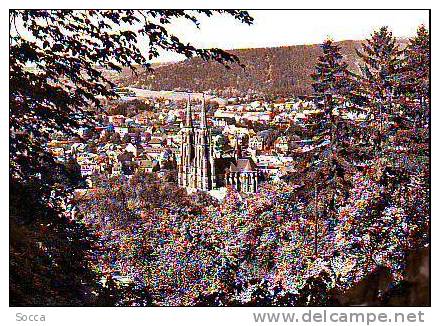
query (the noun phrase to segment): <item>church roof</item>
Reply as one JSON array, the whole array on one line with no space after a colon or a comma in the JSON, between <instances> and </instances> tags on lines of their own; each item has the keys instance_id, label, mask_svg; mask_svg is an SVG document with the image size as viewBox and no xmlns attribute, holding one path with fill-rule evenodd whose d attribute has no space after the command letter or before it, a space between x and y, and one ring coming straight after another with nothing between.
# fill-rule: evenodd
<instances>
[{"instance_id":1,"label":"church roof","mask_svg":"<svg viewBox=\"0 0 440 326\"><path fill-rule=\"evenodd\" d=\"M232 163L230 165L229 170L232 172L249 172L256 171L257 167L254 161L250 158L241 158L237 159L236 164Z\"/></svg>"}]
</instances>

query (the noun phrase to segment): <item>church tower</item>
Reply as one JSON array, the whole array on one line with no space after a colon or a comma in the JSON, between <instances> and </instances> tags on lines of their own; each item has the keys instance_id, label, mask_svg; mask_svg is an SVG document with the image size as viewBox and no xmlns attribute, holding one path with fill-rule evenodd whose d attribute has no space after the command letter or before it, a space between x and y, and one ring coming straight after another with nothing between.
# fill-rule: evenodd
<instances>
[{"instance_id":1,"label":"church tower","mask_svg":"<svg viewBox=\"0 0 440 326\"><path fill-rule=\"evenodd\" d=\"M206 191L215 188L215 174L214 167L213 148L211 138L210 130L208 130L206 114L205 101L204 95L203 95L201 108L200 115L200 122L199 127L196 132L196 157L195 161L196 165L196 170L197 188Z\"/></svg>"},{"instance_id":2,"label":"church tower","mask_svg":"<svg viewBox=\"0 0 440 326\"><path fill-rule=\"evenodd\" d=\"M185 122L181 131L182 139L180 149L181 156L180 159L180 163L178 171L178 182L180 186L185 187L191 187L194 182L194 178L190 178L193 171L192 164L195 155L194 150L194 131L192 117L192 113L190 99L190 95L188 95L185 118Z\"/></svg>"},{"instance_id":3,"label":"church tower","mask_svg":"<svg viewBox=\"0 0 440 326\"><path fill-rule=\"evenodd\" d=\"M178 174L179 185L190 189L196 189L208 191L216 187L215 169L213 153L213 147L210 130L208 129L205 105L205 99L203 94L202 104L200 112L200 121L198 129L193 127L190 99L188 101L186 111L185 124L182 129L181 157Z\"/></svg>"}]
</instances>

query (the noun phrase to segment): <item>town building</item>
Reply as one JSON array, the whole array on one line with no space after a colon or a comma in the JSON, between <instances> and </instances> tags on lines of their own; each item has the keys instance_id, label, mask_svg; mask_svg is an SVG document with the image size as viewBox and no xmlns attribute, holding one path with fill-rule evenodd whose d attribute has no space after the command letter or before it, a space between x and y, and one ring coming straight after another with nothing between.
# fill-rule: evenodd
<instances>
[{"instance_id":1,"label":"town building","mask_svg":"<svg viewBox=\"0 0 440 326\"><path fill-rule=\"evenodd\" d=\"M225 179L226 185L230 185L238 191L249 193L254 193L257 191L259 179L259 172L257 166L251 157L242 157L241 152L241 148L237 137L235 144L236 144L236 154L235 161L231 162L225 172Z\"/></svg>"},{"instance_id":2,"label":"town building","mask_svg":"<svg viewBox=\"0 0 440 326\"><path fill-rule=\"evenodd\" d=\"M264 146L264 139L260 136L254 136L249 139L249 148L252 150L256 150L260 151L263 150Z\"/></svg>"}]
</instances>

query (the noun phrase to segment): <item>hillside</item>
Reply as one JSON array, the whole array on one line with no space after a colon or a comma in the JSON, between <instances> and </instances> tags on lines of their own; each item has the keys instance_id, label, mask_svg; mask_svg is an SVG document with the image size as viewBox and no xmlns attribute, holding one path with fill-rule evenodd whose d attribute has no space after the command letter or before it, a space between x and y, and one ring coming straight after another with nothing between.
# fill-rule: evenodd
<instances>
[{"instance_id":1,"label":"hillside","mask_svg":"<svg viewBox=\"0 0 440 326\"><path fill-rule=\"evenodd\" d=\"M229 96L251 92L269 94L292 94L299 95L311 93L310 80L310 75L321 50L319 45L299 45L294 46L233 50L229 51L239 56L246 68L244 69L236 65L229 70L215 62L205 62L198 58L189 59L184 61L156 67L154 73L142 72L137 76L127 72L123 73L117 81L126 86L132 86L143 87L154 90L174 90L207 91L212 90L224 96ZM356 60L355 48L360 46L360 41L346 41L339 42L343 54L354 69Z\"/></svg>"},{"instance_id":2,"label":"hillside","mask_svg":"<svg viewBox=\"0 0 440 326\"><path fill-rule=\"evenodd\" d=\"M156 68L154 74L143 72L136 77L126 73L119 81L126 85L139 86L154 90L166 90L213 91L220 95L228 97L237 94L255 93L289 95L306 95L311 93L311 76L315 63L321 52L319 44L313 45L300 45L280 47L233 50L229 50L238 56L246 68L244 69L236 65L229 70L215 62L204 62L199 57L180 62L163 65ZM349 41L336 42L341 46L341 51L352 70L356 70L358 59L355 49L361 47L361 41ZM404 44L406 40L398 40L399 43Z\"/></svg>"}]
</instances>

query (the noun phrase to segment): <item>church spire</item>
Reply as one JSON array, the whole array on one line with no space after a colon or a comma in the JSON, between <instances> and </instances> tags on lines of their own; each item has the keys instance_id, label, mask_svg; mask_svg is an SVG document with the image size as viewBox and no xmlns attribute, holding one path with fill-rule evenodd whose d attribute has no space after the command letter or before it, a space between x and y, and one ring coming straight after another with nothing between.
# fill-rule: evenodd
<instances>
[{"instance_id":1,"label":"church spire","mask_svg":"<svg viewBox=\"0 0 440 326\"><path fill-rule=\"evenodd\" d=\"M201 129L205 129L207 127L207 123L205 107L205 97L203 92L202 95L202 104L200 116L200 127Z\"/></svg>"},{"instance_id":2,"label":"church spire","mask_svg":"<svg viewBox=\"0 0 440 326\"><path fill-rule=\"evenodd\" d=\"M235 133L236 140L235 147L235 152L236 158L237 160L241 158L242 154L241 151L241 147L239 143L239 138L238 133Z\"/></svg>"},{"instance_id":3,"label":"church spire","mask_svg":"<svg viewBox=\"0 0 440 326\"><path fill-rule=\"evenodd\" d=\"M187 105L186 110L186 122L185 127L191 127L193 126L192 119L192 113L190 99L190 94L188 93Z\"/></svg>"}]
</instances>

